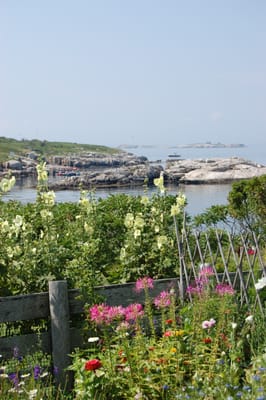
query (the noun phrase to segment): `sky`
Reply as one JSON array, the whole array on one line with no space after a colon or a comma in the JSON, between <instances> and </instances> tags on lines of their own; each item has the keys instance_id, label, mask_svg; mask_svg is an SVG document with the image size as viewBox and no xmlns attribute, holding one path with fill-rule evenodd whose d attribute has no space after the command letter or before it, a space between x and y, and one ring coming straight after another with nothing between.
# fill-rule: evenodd
<instances>
[{"instance_id":1,"label":"sky","mask_svg":"<svg viewBox=\"0 0 266 400\"><path fill-rule=\"evenodd\" d=\"M17 139L34 139L118 146L122 144L157 145L174 145L207 141L266 145L266 0L58 0L0 0L0 135Z\"/></svg>"}]
</instances>

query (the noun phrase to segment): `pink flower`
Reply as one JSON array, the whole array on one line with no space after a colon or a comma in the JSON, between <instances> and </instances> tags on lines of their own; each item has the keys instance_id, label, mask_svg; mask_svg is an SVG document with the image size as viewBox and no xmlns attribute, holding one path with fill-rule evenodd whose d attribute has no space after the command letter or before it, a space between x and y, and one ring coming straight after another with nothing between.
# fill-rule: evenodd
<instances>
[{"instance_id":1,"label":"pink flower","mask_svg":"<svg viewBox=\"0 0 266 400\"><path fill-rule=\"evenodd\" d=\"M89 310L90 316L91 321L95 322L97 324L102 324L106 323L107 318L108 306L104 304L99 304L101 305L96 305L92 306Z\"/></svg>"},{"instance_id":2,"label":"pink flower","mask_svg":"<svg viewBox=\"0 0 266 400\"><path fill-rule=\"evenodd\" d=\"M198 295L204 292L204 289L206 289L209 283L208 275L204 274L200 275L199 273L199 277L195 279L195 282L191 285L187 287L187 292L193 294L198 294Z\"/></svg>"},{"instance_id":3,"label":"pink flower","mask_svg":"<svg viewBox=\"0 0 266 400\"><path fill-rule=\"evenodd\" d=\"M90 313L90 319L99 325L112 323L115 320L124 318L125 309L121 306L110 306L103 304L99 304L101 305L95 305L91 307L89 311Z\"/></svg>"},{"instance_id":4,"label":"pink flower","mask_svg":"<svg viewBox=\"0 0 266 400\"><path fill-rule=\"evenodd\" d=\"M198 294L198 295L202 293L203 290L202 287L201 287L197 285L195 286L191 285L187 287L186 292L192 294Z\"/></svg>"},{"instance_id":5,"label":"pink flower","mask_svg":"<svg viewBox=\"0 0 266 400\"><path fill-rule=\"evenodd\" d=\"M145 278L141 278L136 281L135 288L136 291L139 292L142 290L147 289L152 289L154 287L153 283L154 283L153 279L149 277L143 277Z\"/></svg>"},{"instance_id":6,"label":"pink flower","mask_svg":"<svg viewBox=\"0 0 266 400\"><path fill-rule=\"evenodd\" d=\"M216 322L212 317L210 320L206 320L202 322L202 328L204 329L208 329L214 326Z\"/></svg>"},{"instance_id":7,"label":"pink flower","mask_svg":"<svg viewBox=\"0 0 266 400\"><path fill-rule=\"evenodd\" d=\"M144 314L143 308L141 304L135 303L133 304L131 304L125 308L125 317L126 321L134 321L138 318L143 316Z\"/></svg>"},{"instance_id":8,"label":"pink flower","mask_svg":"<svg viewBox=\"0 0 266 400\"><path fill-rule=\"evenodd\" d=\"M170 292L166 291L162 291L154 300L154 304L158 309L168 307L171 305L171 296Z\"/></svg>"},{"instance_id":9,"label":"pink flower","mask_svg":"<svg viewBox=\"0 0 266 400\"><path fill-rule=\"evenodd\" d=\"M171 331L165 331L163 335L165 337L171 337L173 334L173 332Z\"/></svg>"},{"instance_id":10,"label":"pink flower","mask_svg":"<svg viewBox=\"0 0 266 400\"><path fill-rule=\"evenodd\" d=\"M233 295L235 292L232 286L224 283L220 283L222 284L217 284L215 290L218 295L223 296L227 294L229 295Z\"/></svg>"},{"instance_id":11,"label":"pink flower","mask_svg":"<svg viewBox=\"0 0 266 400\"><path fill-rule=\"evenodd\" d=\"M200 267L199 277L204 276L206 277L214 275L214 271L213 267L208 264L203 264Z\"/></svg>"}]
</instances>

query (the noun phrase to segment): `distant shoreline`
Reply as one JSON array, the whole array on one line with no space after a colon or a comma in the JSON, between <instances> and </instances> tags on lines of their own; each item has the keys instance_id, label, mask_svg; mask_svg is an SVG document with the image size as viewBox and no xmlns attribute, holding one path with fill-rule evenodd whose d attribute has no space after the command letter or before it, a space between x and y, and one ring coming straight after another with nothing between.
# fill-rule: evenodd
<instances>
[{"instance_id":1,"label":"distant shoreline","mask_svg":"<svg viewBox=\"0 0 266 400\"><path fill-rule=\"evenodd\" d=\"M180 148L180 149L185 148L198 148L200 149L205 148L209 149L210 148L241 148L246 147L246 145L241 143L230 144L216 143L207 142L205 143L201 143L183 144L171 146L168 146L169 149ZM138 145L122 144L124 145L119 145L118 148L122 149L126 149L149 148L155 148L160 146L158 145Z\"/></svg>"}]
</instances>

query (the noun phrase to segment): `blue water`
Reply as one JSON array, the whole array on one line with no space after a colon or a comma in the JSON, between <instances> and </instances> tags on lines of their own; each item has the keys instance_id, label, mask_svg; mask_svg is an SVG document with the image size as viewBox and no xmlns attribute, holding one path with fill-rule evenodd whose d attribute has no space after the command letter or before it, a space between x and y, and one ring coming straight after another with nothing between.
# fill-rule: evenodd
<instances>
[{"instance_id":1,"label":"blue water","mask_svg":"<svg viewBox=\"0 0 266 400\"><path fill-rule=\"evenodd\" d=\"M188 201L187 212L191 215L195 215L202 212L207 208L215 204L226 204L227 196L231 188L231 184L226 184L222 185L184 185L167 187L167 193L174 195L182 191L186 196ZM24 204L36 201L36 190L22 186L15 186L10 193L3 196L3 201L16 200ZM101 189L97 189L95 193L95 198L105 198L110 195L125 193L132 195L144 195L144 189L141 187L123 188ZM67 190L56 192L56 202L78 202L80 195L79 191ZM148 192L149 197L157 192L157 188L151 187Z\"/></svg>"},{"instance_id":2,"label":"blue water","mask_svg":"<svg viewBox=\"0 0 266 400\"><path fill-rule=\"evenodd\" d=\"M143 155L147 157L150 161L161 160L163 164L167 158L169 159L168 155L175 153L179 154L181 159L195 159L199 158L206 159L220 157L222 158L239 157L249 160L253 162L261 164L266 165L266 156L265 145L255 144L251 144L244 147L234 148L213 148L209 149L205 148L176 148L169 146L159 146L149 147L139 146L133 149L126 149L127 151L137 155Z\"/></svg>"},{"instance_id":3,"label":"blue water","mask_svg":"<svg viewBox=\"0 0 266 400\"><path fill-rule=\"evenodd\" d=\"M263 146L254 145L241 148L215 148L211 149L179 148L170 148L170 146L139 147L132 149L124 149L127 151L137 155L144 155L151 161L161 160L160 164L164 165L169 154L177 153L183 158L190 159L201 158L205 159L215 157L241 157L260 164L266 165L266 153ZM192 216L202 212L213 205L227 203L227 196L231 189L231 184L213 184L211 185L187 185L171 186L167 188L167 193L175 195L181 191L186 195L188 202L187 211ZM4 201L17 200L23 203L34 202L36 198L36 190L27 187L27 181L22 185L16 185L11 192L2 197ZM143 195L145 190L141 187L123 188L97 189L95 193L96 198L105 198L110 195L124 193L132 195ZM79 191L67 190L56 192L56 202L77 202L79 199ZM156 194L157 188L149 188L148 195Z\"/></svg>"}]
</instances>

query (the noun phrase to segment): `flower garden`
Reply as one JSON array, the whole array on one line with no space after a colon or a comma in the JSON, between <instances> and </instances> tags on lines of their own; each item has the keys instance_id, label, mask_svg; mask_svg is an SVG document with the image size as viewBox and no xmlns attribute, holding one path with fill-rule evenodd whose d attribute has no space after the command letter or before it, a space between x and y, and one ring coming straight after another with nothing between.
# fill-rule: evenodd
<instances>
[{"instance_id":1,"label":"flower garden","mask_svg":"<svg viewBox=\"0 0 266 400\"><path fill-rule=\"evenodd\" d=\"M22 206L15 202L1 203L0 222L1 249L0 254L0 296L7 296L38 291L45 291L49 280L66 279L72 288L80 287L87 304L83 319L85 345L72 353L69 371L73 376L72 390L56 386L55 377L58 372L52 362L51 356L40 351L33 354L21 354L19 348L13 348L9 358L0 357L0 399L92 399L97 400L156 399L266 399L266 271L260 268L265 264L265 240L251 248L249 240L239 254L233 249L241 243L238 233L233 246L229 239L221 235L217 246L213 226L209 229L207 246L200 243L192 257L184 247L184 223L187 232L195 226L195 221L185 214L186 199L182 194L176 197L165 194L162 177L155 182L161 193L151 198L146 197L112 196L104 201L96 201L92 195L82 192L79 204L55 204L55 193L48 191L45 165L39 165L38 170L39 183L36 204ZM94 290L98 284L114 284L135 281L134 291L145 301L124 305L110 306ZM1 336L38 332L50 328L40 321L35 323L0 324ZM180 277L184 271L186 276L181 288L170 285L154 297L153 290L156 278ZM232 270L242 280L242 272L249 274L243 289L238 290L227 273ZM1 181L1 192L11 189L14 179ZM188 240L192 249L198 238L188 234ZM185 270L183 263L183 258L187 257ZM223 247L223 252L218 254L219 247ZM237 269L241 264L241 275Z\"/></svg>"}]
</instances>

